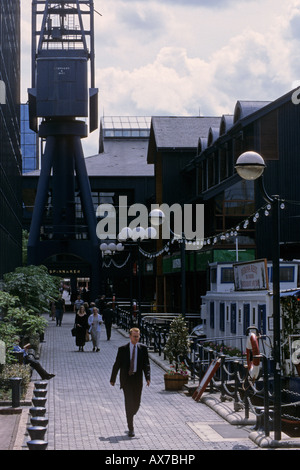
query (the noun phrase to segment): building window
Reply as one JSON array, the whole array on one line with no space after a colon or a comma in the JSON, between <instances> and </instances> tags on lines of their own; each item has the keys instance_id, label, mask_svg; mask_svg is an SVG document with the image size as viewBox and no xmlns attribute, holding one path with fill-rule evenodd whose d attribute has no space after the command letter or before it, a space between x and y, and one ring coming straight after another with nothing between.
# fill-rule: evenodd
<instances>
[{"instance_id":1,"label":"building window","mask_svg":"<svg viewBox=\"0 0 300 470\"><path fill-rule=\"evenodd\" d=\"M227 150L223 148L221 148L219 153L220 169L220 181L222 181L226 179L229 175L228 159L227 154Z\"/></svg>"},{"instance_id":2,"label":"building window","mask_svg":"<svg viewBox=\"0 0 300 470\"><path fill-rule=\"evenodd\" d=\"M208 188L215 185L215 163L213 155L212 157L207 158L207 178Z\"/></svg>"},{"instance_id":3,"label":"building window","mask_svg":"<svg viewBox=\"0 0 300 470\"><path fill-rule=\"evenodd\" d=\"M255 211L254 189L254 185L252 181L240 181L215 197L214 202L215 220L216 232L225 232L230 229L237 226ZM240 226L239 235L239 243L253 243L255 228L250 228L244 229Z\"/></svg>"},{"instance_id":4,"label":"building window","mask_svg":"<svg viewBox=\"0 0 300 470\"><path fill-rule=\"evenodd\" d=\"M225 331L225 303L221 302L220 303L220 329L221 331Z\"/></svg>"},{"instance_id":5,"label":"building window","mask_svg":"<svg viewBox=\"0 0 300 470\"><path fill-rule=\"evenodd\" d=\"M22 166L22 172L25 173L35 170L39 168L39 155L38 136L35 132L30 129L29 122L29 113L28 104L21 104L20 109L20 116L21 138Z\"/></svg>"},{"instance_id":6,"label":"building window","mask_svg":"<svg viewBox=\"0 0 300 470\"><path fill-rule=\"evenodd\" d=\"M238 312L238 323L242 324L240 323L242 323L242 318L241 309L239 309Z\"/></svg>"},{"instance_id":7,"label":"building window","mask_svg":"<svg viewBox=\"0 0 300 470\"><path fill-rule=\"evenodd\" d=\"M200 163L198 169L198 176L197 181L198 179L198 186L197 190L199 195L204 189L203 178L203 163Z\"/></svg>"},{"instance_id":8,"label":"building window","mask_svg":"<svg viewBox=\"0 0 300 470\"><path fill-rule=\"evenodd\" d=\"M148 139L150 135L151 117L146 117L138 116L140 117L130 116L104 116L102 119L103 132L104 138L144 138Z\"/></svg>"},{"instance_id":9,"label":"building window","mask_svg":"<svg viewBox=\"0 0 300 470\"><path fill-rule=\"evenodd\" d=\"M213 329L214 329L214 302L210 302L210 328Z\"/></svg>"},{"instance_id":10,"label":"building window","mask_svg":"<svg viewBox=\"0 0 300 470\"><path fill-rule=\"evenodd\" d=\"M252 324L255 325L256 323L256 310L254 307L252 310Z\"/></svg>"},{"instance_id":11,"label":"building window","mask_svg":"<svg viewBox=\"0 0 300 470\"><path fill-rule=\"evenodd\" d=\"M280 282L294 282L295 274L295 268L292 266L280 266ZM271 282L273 282L273 267L270 267L268 270L270 274L269 275Z\"/></svg>"},{"instance_id":12,"label":"building window","mask_svg":"<svg viewBox=\"0 0 300 470\"><path fill-rule=\"evenodd\" d=\"M221 283L233 283L234 281L234 279L233 268L231 267L227 268L221 268Z\"/></svg>"},{"instance_id":13,"label":"building window","mask_svg":"<svg viewBox=\"0 0 300 470\"><path fill-rule=\"evenodd\" d=\"M237 317L236 319L237 313L236 308L236 304L231 304L231 313L230 326L230 330L232 334L236 334L236 323Z\"/></svg>"}]
</instances>

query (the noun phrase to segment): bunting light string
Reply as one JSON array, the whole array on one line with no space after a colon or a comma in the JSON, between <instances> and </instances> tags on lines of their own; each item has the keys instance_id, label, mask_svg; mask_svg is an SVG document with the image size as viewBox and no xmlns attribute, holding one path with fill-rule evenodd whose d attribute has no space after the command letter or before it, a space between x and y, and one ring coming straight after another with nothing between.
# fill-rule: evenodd
<instances>
[{"instance_id":1,"label":"bunting light string","mask_svg":"<svg viewBox=\"0 0 300 470\"><path fill-rule=\"evenodd\" d=\"M285 199L280 199L281 203L283 204L287 203L286 204L296 205L300 205L300 201L289 200Z\"/></svg>"},{"instance_id":2,"label":"bunting light string","mask_svg":"<svg viewBox=\"0 0 300 470\"><path fill-rule=\"evenodd\" d=\"M215 245L219 241L224 241L228 240L233 237L237 237L239 233L242 229L246 230L251 222L256 223L261 217L261 215L267 217L271 214L272 206L270 202L261 207L245 219L243 220L235 226L221 233L210 236L200 241L200 245L204 246L209 245ZM283 210L285 209L285 200L280 199L280 209Z\"/></svg>"},{"instance_id":3,"label":"bunting light string","mask_svg":"<svg viewBox=\"0 0 300 470\"><path fill-rule=\"evenodd\" d=\"M245 219L235 226L221 233L209 236L203 239L191 240L185 240L186 244L191 245L195 247L195 251L202 248L204 246L215 245L219 241L224 241L228 240L233 237L237 237L241 230L246 230L250 223L255 223L263 216L267 217L271 214L272 207L271 203L267 203L261 207ZM139 248L140 253L144 256L151 259L156 258L160 256L165 253L169 253L170 249L170 245L175 242L182 243L183 239L178 239L178 237L174 237L173 239L169 241L162 249L157 252L153 253L149 253L144 250L140 247ZM286 200L280 199L280 209L284 210L286 206Z\"/></svg>"},{"instance_id":4,"label":"bunting light string","mask_svg":"<svg viewBox=\"0 0 300 470\"><path fill-rule=\"evenodd\" d=\"M110 258L109 262L107 263L104 261L103 260L102 266L106 268L111 268L109 267L113 264L116 268L121 269L127 264L130 258L131 254L129 253L126 259L122 264L118 265L113 258Z\"/></svg>"},{"instance_id":5,"label":"bunting light string","mask_svg":"<svg viewBox=\"0 0 300 470\"><path fill-rule=\"evenodd\" d=\"M234 237L236 238L241 230L246 230L250 223L256 223L263 216L267 217L271 214L272 207L272 203L267 203L254 212L235 226L221 233L209 236L203 239L190 240L186 239L185 243L190 246L193 246L195 251L199 250L204 246L214 245L220 241L224 241L229 240ZM176 236L168 241L163 248L156 252L147 252L139 246L139 252L145 257L150 259L157 258L165 253L169 254L170 250L170 246L176 242L179 244L184 241ZM123 268L128 262L130 258L130 252L127 258L120 266L111 257L107 264L104 260L102 266L109 268L112 264L119 269ZM287 203L300 205L300 201L291 201L280 199L280 209L284 210Z\"/></svg>"},{"instance_id":6,"label":"bunting light string","mask_svg":"<svg viewBox=\"0 0 300 470\"><path fill-rule=\"evenodd\" d=\"M156 258L162 255L162 254L170 251L170 241L168 241L166 245L160 250L154 253L149 253L144 250L140 247L139 248L139 252L145 257L152 259L152 258Z\"/></svg>"}]
</instances>

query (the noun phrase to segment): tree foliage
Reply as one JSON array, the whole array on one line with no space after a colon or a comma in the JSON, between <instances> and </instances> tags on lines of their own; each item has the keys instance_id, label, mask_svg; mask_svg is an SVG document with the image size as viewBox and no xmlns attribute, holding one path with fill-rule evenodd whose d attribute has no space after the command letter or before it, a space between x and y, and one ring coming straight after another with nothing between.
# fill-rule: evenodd
<instances>
[{"instance_id":1,"label":"tree foliage","mask_svg":"<svg viewBox=\"0 0 300 470\"><path fill-rule=\"evenodd\" d=\"M288 335L300 333L300 301L294 296L289 296L281 298L281 303L283 323L283 328L284 336L287 337Z\"/></svg>"},{"instance_id":2,"label":"tree foliage","mask_svg":"<svg viewBox=\"0 0 300 470\"><path fill-rule=\"evenodd\" d=\"M17 296L20 300L21 306L38 314L48 311L50 300L55 300L58 296L59 290L59 286L61 279L48 274L47 268L44 266L29 266L16 268L14 272L4 274L5 290L13 296Z\"/></svg>"}]
</instances>

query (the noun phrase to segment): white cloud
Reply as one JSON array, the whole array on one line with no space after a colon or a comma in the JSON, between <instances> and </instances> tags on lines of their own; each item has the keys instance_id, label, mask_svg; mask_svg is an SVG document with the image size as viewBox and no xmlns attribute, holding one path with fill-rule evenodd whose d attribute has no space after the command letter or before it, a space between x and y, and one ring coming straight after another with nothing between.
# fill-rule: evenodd
<instances>
[{"instance_id":1,"label":"white cloud","mask_svg":"<svg viewBox=\"0 0 300 470\"><path fill-rule=\"evenodd\" d=\"M289 90L294 82L300 78L299 46L300 0L255 0L244 2L233 0L224 1L166 0L112 0L100 6L95 1L95 7L103 16L95 15L96 37L96 63L97 69L96 84L99 88L99 113L109 115L197 115L200 108L201 114L218 115L232 112L237 99L272 100ZM30 85L30 0L22 0L23 44L23 96L27 96L27 89ZM97 152L98 132L94 133L82 142L89 153Z\"/></svg>"},{"instance_id":2,"label":"white cloud","mask_svg":"<svg viewBox=\"0 0 300 470\"><path fill-rule=\"evenodd\" d=\"M118 104L127 104L128 112L152 114L197 114L200 107L202 113L215 114L233 112L234 103L239 99L271 100L288 90L292 82L290 58L289 53L281 42L280 38L276 38L277 47L273 48L274 34L261 35L249 29L242 34L232 38L227 45L217 51L207 60L190 57L186 48L168 47L162 48L153 62L132 71L112 68L98 70L97 81L103 85L105 91L104 96L104 109L112 109L117 112Z\"/></svg>"}]
</instances>

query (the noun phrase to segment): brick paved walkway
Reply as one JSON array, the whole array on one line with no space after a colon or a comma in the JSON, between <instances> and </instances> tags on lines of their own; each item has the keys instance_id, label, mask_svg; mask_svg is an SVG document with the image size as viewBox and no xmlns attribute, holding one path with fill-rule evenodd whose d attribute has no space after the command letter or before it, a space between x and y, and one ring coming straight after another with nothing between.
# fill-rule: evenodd
<instances>
[{"instance_id":1,"label":"brick paved walkway","mask_svg":"<svg viewBox=\"0 0 300 470\"><path fill-rule=\"evenodd\" d=\"M74 321L74 313L68 313L64 315L62 327L58 327L50 320L41 349L40 361L50 373L55 373L56 377L49 381L46 406L49 422L45 438L48 443L48 450L103 450L107 451L174 450L212 450L255 449L259 448L248 438L248 431L243 428L238 429L228 423L204 403L197 403L183 392L168 392L164 391L163 370L158 365L151 361L152 378L150 388L144 384L141 407L135 419L135 438L129 438L126 433L126 423L123 394L119 387L119 380L113 388L109 382L112 366L119 346L129 340L116 329L113 329L111 341L107 341L104 327L101 333L101 350L97 353L92 351L92 343L86 343L85 352L78 352L70 330ZM34 371L32 380L41 380ZM27 435L22 448L26 448Z\"/></svg>"}]
</instances>

